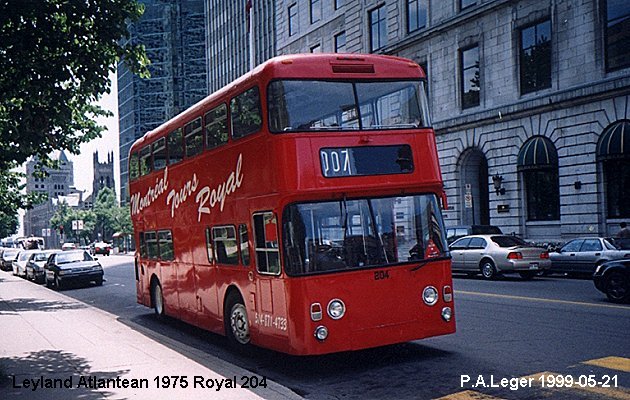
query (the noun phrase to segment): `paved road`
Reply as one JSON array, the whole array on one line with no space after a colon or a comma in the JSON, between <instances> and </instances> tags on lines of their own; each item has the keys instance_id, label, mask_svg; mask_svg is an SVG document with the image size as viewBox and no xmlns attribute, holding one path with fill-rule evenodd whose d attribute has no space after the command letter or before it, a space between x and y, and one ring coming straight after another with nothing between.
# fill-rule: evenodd
<instances>
[{"instance_id":1,"label":"paved road","mask_svg":"<svg viewBox=\"0 0 630 400\"><path fill-rule=\"evenodd\" d=\"M630 306L609 304L589 280L566 279L561 277L539 278L529 281L510 277L490 282L475 278L458 277L454 280L458 332L454 335L364 351L316 357L293 357L257 348L246 357L230 352L223 337L203 331L177 321L157 321L149 309L136 304L132 261L130 257L114 256L100 258L106 269L105 286L65 290L65 294L120 316L122 322L194 359L204 353L212 354L257 374L267 376L309 399L426 399L444 396L448 399L593 399L630 399ZM600 382L593 388L585 387L557 388L541 387L541 380L554 383L568 383L569 376L588 387L587 379L593 378ZM524 377L526 385L515 390L491 386L501 385L501 379ZM555 377L547 373L556 373L568 378ZM507 385L520 383L507 380ZM614 387L603 388L605 382Z\"/></svg>"}]
</instances>

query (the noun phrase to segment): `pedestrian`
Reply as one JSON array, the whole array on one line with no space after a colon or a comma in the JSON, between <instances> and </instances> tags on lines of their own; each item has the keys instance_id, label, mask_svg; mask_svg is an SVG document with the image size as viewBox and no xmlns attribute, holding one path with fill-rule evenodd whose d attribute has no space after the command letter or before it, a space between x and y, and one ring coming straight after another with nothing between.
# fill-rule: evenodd
<instances>
[{"instance_id":1,"label":"pedestrian","mask_svg":"<svg viewBox=\"0 0 630 400\"><path fill-rule=\"evenodd\" d=\"M620 224L620 228L621 228L617 234L616 237L621 239L622 238L630 238L630 230L627 226L627 223L625 222L621 222Z\"/></svg>"}]
</instances>

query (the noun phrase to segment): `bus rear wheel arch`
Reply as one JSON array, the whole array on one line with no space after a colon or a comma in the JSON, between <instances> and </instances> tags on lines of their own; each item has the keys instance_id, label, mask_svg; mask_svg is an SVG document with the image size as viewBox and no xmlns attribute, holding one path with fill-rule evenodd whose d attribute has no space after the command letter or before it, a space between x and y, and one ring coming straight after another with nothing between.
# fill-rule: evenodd
<instances>
[{"instance_id":1,"label":"bus rear wheel arch","mask_svg":"<svg viewBox=\"0 0 630 400\"><path fill-rule=\"evenodd\" d=\"M246 348L250 343L250 327L247 312L243 298L239 291L234 289L227 293L224 304L224 327L226 336L231 345L237 348Z\"/></svg>"}]
</instances>

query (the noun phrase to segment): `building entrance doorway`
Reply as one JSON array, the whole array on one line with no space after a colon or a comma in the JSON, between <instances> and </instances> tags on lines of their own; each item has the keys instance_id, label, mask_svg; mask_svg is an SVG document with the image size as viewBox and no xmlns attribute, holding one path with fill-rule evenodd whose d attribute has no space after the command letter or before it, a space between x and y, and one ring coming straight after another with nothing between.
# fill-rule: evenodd
<instances>
[{"instance_id":1,"label":"building entrance doorway","mask_svg":"<svg viewBox=\"0 0 630 400\"><path fill-rule=\"evenodd\" d=\"M482 151L478 149L470 149L462 154L460 165L461 199L461 223L465 225L490 225L489 197L489 180L487 159Z\"/></svg>"}]
</instances>

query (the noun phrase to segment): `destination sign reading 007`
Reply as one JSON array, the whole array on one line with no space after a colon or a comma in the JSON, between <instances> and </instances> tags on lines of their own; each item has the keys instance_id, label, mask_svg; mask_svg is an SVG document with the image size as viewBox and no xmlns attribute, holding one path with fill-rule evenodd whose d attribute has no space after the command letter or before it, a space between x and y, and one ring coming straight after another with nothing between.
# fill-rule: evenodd
<instances>
[{"instance_id":1,"label":"destination sign reading 007","mask_svg":"<svg viewBox=\"0 0 630 400\"><path fill-rule=\"evenodd\" d=\"M324 148L320 149L320 162L323 176L329 178L339 177L412 173L414 168L412 154L410 145L394 145L392 146L370 146L335 148Z\"/></svg>"}]
</instances>

